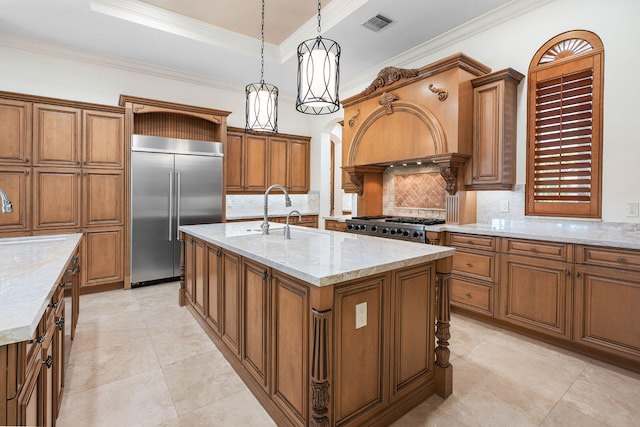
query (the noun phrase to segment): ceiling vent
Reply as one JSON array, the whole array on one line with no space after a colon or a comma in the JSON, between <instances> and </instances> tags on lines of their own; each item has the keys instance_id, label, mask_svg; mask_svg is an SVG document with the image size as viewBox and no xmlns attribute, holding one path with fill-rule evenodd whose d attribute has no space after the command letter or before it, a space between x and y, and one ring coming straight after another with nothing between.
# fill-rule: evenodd
<instances>
[{"instance_id":1,"label":"ceiling vent","mask_svg":"<svg viewBox=\"0 0 640 427\"><path fill-rule=\"evenodd\" d=\"M387 26L393 22L391 19L379 14L369 19L369 20L362 24L362 26L372 31L377 32Z\"/></svg>"}]
</instances>

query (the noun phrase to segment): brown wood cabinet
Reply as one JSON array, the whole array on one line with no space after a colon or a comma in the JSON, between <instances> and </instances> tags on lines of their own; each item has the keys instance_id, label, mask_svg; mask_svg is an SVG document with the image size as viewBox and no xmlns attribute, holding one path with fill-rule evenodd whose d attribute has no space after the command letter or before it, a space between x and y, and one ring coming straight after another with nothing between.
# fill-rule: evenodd
<instances>
[{"instance_id":1,"label":"brown wood cabinet","mask_svg":"<svg viewBox=\"0 0 640 427\"><path fill-rule=\"evenodd\" d=\"M83 227L89 227L119 225L124 224L124 197L123 195L125 191L123 171L119 170L101 169L84 169L83 174L82 183L83 195L82 199L83 203Z\"/></svg>"},{"instance_id":2,"label":"brown wood cabinet","mask_svg":"<svg viewBox=\"0 0 640 427\"><path fill-rule=\"evenodd\" d=\"M473 88L473 151L471 161L471 183L465 187L469 190L512 190L515 183L516 155L517 90L517 86L524 76L520 73L512 69L505 69L471 80Z\"/></svg>"},{"instance_id":3,"label":"brown wood cabinet","mask_svg":"<svg viewBox=\"0 0 640 427\"><path fill-rule=\"evenodd\" d=\"M227 133L226 162L226 188L228 193L263 193L271 184L282 184L290 193L308 193L310 185L310 138L301 136L281 134L271 136L248 134L243 130L235 128L229 128Z\"/></svg>"},{"instance_id":4,"label":"brown wood cabinet","mask_svg":"<svg viewBox=\"0 0 640 427\"><path fill-rule=\"evenodd\" d=\"M33 104L33 142L34 166L59 166L74 167L80 165L81 153L81 110L77 108L46 104Z\"/></svg>"},{"instance_id":5,"label":"brown wood cabinet","mask_svg":"<svg viewBox=\"0 0 640 427\"><path fill-rule=\"evenodd\" d=\"M346 222L342 221L331 220L325 219L325 229L328 230L346 232L347 228L347 226Z\"/></svg>"},{"instance_id":6,"label":"brown wood cabinet","mask_svg":"<svg viewBox=\"0 0 640 427\"><path fill-rule=\"evenodd\" d=\"M195 277L205 275L205 313L200 309L196 297L182 299L237 372L279 425L306 426L325 420L325 426L387 425L438 389L439 380L435 357L434 321L438 309L449 316L445 307L436 308L436 262L430 262L333 285L320 287L309 284L255 261L184 233L184 292L195 296L198 292ZM356 325L356 309L366 303L364 326ZM441 281L443 288L439 301L448 307L445 275ZM199 262L198 245L205 247L203 262ZM440 273L444 274L449 267L445 265Z\"/></svg>"},{"instance_id":7,"label":"brown wood cabinet","mask_svg":"<svg viewBox=\"0 0 640 427\"><path fill-rule=\"evenodd\" d=\"M123 114L91 110L84 110L82 123L83 131L83 167L110 168L123 169L125 161L124 120Z\"/></svg>"},{"instance_id":8,"label":"brown wood cabinet","mask_svg":"<svg viewBox=\"0 0 640 427\"><path fill-rule=\"evenodd\" d=\"M30 215L31 197L31 169L24 167L2 166L0 169L0 187L6 192L12 203L13 212L9 213L0 214L0 232L28 232L31 228L31 219Z\"/></svg>"},{"instance_id":9,"label":"brown wood cabinet","mask_svg":"<svg viewBox=\"0 0 640 427\"><path fill-rule=\"evenodd\" d=\"M61 228L73 228L81 226L80 211L80 177L81 173L80 169L62 168L33 168L34 175L33 208L33 226L34 230Z\"/></svg>"},{"instance_id":10,"label":"brown wood cabinet","mask_svg":"<svg viewBox=\"0 0 640 427\"><path fill-rule=\"evenodd\" d=\"M83 242L82 273L82 288L102 285L123 281L123 259L122 255L123 247L123 232L122 227L106 227L104 228L94 228L85 230Z\"/></svg>"},{"instance_id":11,"label":"brown wood cabinet","mask_svg":"<svg viewBox=\"0 0 640 427\"><path fill-rule=\"evenodd\" d=\"M0 164L27 166L30 164L31 148L31 143L32 103L24 101L0 98Z\"/></svg>"},{"instance_id":12,"label":"brown wood cabinet","mask_svg":"<svg viewBox=\"0 0 640 427\"><path fill-rule=\"evenodd\" d=\"M497 287L499 254L496 253L497 241L496 237L448 233L448 245L456 247L456 254L454 254L451 283L451 304L455 307L459 307L491 316L496 314L495 309L498 297Z\"/></svg>"},{"instance_id":13,"label":"brown wood cabinet","mask_svg":"<svg viewBox=\"0 0 640 427\"><path fill-rule=\"evenodd\" d=\"M270 353L271 346L269 342L271 310L270 304L271 296L270 288L271 270L265 266L247 259L242 258L242 287L241 291L242 305L240 309L242 317L241 335L242 339L241 352L241 360L247 370L262 387L268 392L270 383L269 373Z\"/></svg>"},{"instance_id":14,"label":"brown wood cabinet","mask_svg":"<svg viewBox=\"0 0 640 427\"><path fill-rule=\"evenodd\" d=\"M636 364L640 363L640 331L637 327L640 323L640 277L640 252L628 250L577 245L574 324L574 339L587 347L605 351L614 356L633 360Z\"/></svg>"}]
</instances>

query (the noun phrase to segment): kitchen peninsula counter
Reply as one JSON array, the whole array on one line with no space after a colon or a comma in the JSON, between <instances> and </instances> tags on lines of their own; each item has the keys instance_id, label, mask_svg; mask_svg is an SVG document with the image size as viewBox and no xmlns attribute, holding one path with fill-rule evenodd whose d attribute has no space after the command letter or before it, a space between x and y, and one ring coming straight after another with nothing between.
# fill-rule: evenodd
<instances>
[{"instance_id":1,"label":"kitchen peninsula counter","mask_svg":"<svg viewBox=\"0 0 640 427\"><path fill-rule=\"evenodd\" d=\"M0 239L0 314L0 346L29 340L41 319L58 285L58 281L76 250L82 237L81 233L70 234Z\"/></svg>"},{"instance_id":2,"label":"kitchen peninsula counter","mask_svg":"<svg viewBox=\"0 0 640 427\"><path fill-rule=\"evenodd\" d=\"M449 361L449 277L454 252L452 248L291 226L291 240L284 239L282 224L272 224L269 235L261 235L260 221L183 226L183 272L179 302L187 307L278 425L313 426L387 425L434 393L446 398L452 392L452 367Z\"/></svg>"}]
</instances>

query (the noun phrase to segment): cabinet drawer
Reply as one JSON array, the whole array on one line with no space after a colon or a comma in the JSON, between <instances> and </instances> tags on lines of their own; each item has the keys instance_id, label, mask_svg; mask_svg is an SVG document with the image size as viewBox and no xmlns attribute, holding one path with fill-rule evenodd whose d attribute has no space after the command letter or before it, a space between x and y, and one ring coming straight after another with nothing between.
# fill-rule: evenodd
<instances>
[{"instance_id":1,"label":"cabinet drawer","mask_svg":"<svg viewBox=\"0 0 640 427\"><path fill-rule=\"evenodd\" d=\"M495 282L496 277L495 260L496 255L492 253L480 253L463 250L457 250L453 257L453 272L463 275L473 277L492 282Z\"/></svg>"},{"instance_id":2,"label":"cabinet drawer","mask_svg":"<svg viewBox=\"0 0 640 427\"><path fill-rule=\"evenodd\" d=\"M532 240L527 240L508 238L503 238L501 252L510 254L549 259L572 262L573 260L573 245L569 244L553 242Z\"/></svg>"},{"instance_id":3,"label":"cabinet drawer","mask_svg":"<svg viewBox=\"0 0 640 427\"><path fill-rule=\"evenodd\" d=\"M341 222L333 220L325 220L325 229L328 230L346 232L346 222Z\"/></svg>"},{"instance_id":4,"label":"cabinet drawer","mask_svg":"<svg viewBox=\"0 0 640 427\"><path fill-rule=\"evenodd\" d=\"M624 250L599 247L583 246L578 246L576 258L577 263L601 266L607 266L627 269L640 270L640 251Z\"/></svg>"},{"instance_id":5,"label":"cabinet drawer","mask_svg":"<svg viewBox=\"0 0 640 427\"><path fill-rule=\"evenodd\" d=\"M448 245L458 247L465 247L477 249L495 251L497 238L492 236L486 236L458 233L450 233L448 239Z\"/></svg>"},{"instance_id":6,"label":"cabinet drawer","mask_svg":"<svg viewBox=\"0 0 640 427\"><path fill-rule=\"evenodd\" d=\"M451 300L452 304L465 308L476 310L493 316L493 286L485 285L471 282L455 276L451 277Z\"/></svg>"}]
</instances>

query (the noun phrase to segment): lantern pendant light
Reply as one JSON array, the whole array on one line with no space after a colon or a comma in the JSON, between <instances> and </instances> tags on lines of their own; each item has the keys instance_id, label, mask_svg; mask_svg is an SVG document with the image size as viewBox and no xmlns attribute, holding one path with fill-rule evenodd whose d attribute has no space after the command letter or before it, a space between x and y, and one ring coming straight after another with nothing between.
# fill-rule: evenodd
<instances>
[{"instance_id":1,"label":"lantern pendant light","mask_svg":"<svg viewBox=\"0 0 640 427\"><path fill-rule=\"evenodd\" d=\"M260 82L247 85L245 90L246 94L246 121L245 130L251 130L277 132L277 123L278 87L264 82L264 21L265 1L262 0L261 23L261 77Z\"/></svg>"},{"instance_id":2,"label":"lantern pendant light","mask_svg":"<svg viewBox=\"0 0 640 427\"><path fill-rule=\"evenodd\" d=\"M302 113L315 115L328 114L338 111L340 107L338 91L339 85L339 60L341 49L337 42L321 37L321 4L318 0L318 24L317 28L318 34L316 38L303 41L297 48L298 65L296 109Z\"/></svg>"}]
</instances>

